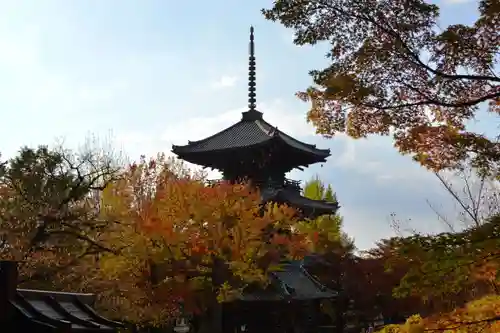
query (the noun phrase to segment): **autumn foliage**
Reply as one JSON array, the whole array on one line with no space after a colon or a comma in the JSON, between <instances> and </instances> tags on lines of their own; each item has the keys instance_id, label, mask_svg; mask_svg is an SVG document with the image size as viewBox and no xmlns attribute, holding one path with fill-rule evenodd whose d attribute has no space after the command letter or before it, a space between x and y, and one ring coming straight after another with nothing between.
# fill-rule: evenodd
<instances>
[{"instance_id":1,"label":"autumn foliage","mask_svg":"<svg viewBox=\"0 0 500 333\"><path fill-rule=\"evenodd\" d=\"M399 325L388 325L378 332L382 333L422 333L432 331L437 331L447 333L457 333L461 332L468 333L495 333L500 331L500 296L487 296L468 303L464 306L456 309L450 312L438 314L424 318L417 315L408 318L405 324Z\"/></svg>"},{"instance_id":2,"label":"autumn foliage","mask_svg":"<svg viewBox=\"0 0 500 333\"><path fill-rule=\"evenodd\" d=\"M500 98L500 79L498 71L500 36L498 31L500 8L497 0L478 0L478 18L474 24L453 24L446 27L440 26L440 9L436 4L421 0L350 1L346 0L290 1L274 1L271 9L262 10L267 19L279 22L295 31L295 44L302 45L330 42L331 46L327 57L331 63L327 68L310 71L315 85L297 95L312 105L307 117L319 133L327 137L344 132L354 138L366 137L371 134L392 135L400 152L413 154L417 161L434 170L457 166L457 162L471 157L473 164L497 175L500 149L494 134L492 138L467 129L467 122L476 115L484 103L492 114L498 115Z\"/></svg>"},{"instance_id":3,"label":"autumn foliage","mask_svg":"<svg viewBox=\"0 0 500 333\"><path fill-rule=\"evenodd\" d=\"M427 295L439 295L443 296L461 293L467 290L473 290L477 294L481 289L483 294L488 291L497 292L499 287L497 279L500 256L499 247L500 223L499 216L495 215L482 225L473 227L458 233L446 233L430 236L415 235L401 240L398 246L398 258L408 258L408 272L403 278L397 292L402 295L414 294ZM445 278L448 283L441 283Z\"/></svg>"},{"instance_id":4,"label":"autumn foliage","mask_svg":"<svg viewBox=\"0 0 500 333\"><path fill-rule=\"evenodd\" d=\"M20 282L22 286L34 287L78 290L81 279L75 279L76 276L67 270L71 267L76 274L76 265L80 271L80 276L85 272L88 258L102 252L110 251L100 239L100 235L111 222L99 218L97 208L97 197L100 191L117 176L118 169L108 154L91 151L74 152L60 148L50 149L45 146L34 148L22 147L17 156L0 163L0 258L20 261Z\"/></svg>"},{"instance_id":5,"label":"autumn foliage","mask_svg":"<svg viewBox=\"0 0 500 333\"><path fill-rule=\"evenodd\" d=\"M236 298L241 295L246 287L254 285L264 287L268 284L267 271L279 268L280 261L285 258L301 257L308 251L309 240L294 232L296 211L286 206L269 205L262 207L259 193L244 184L221 183L214 186L207 186L202 177L173 170L172 165L173 161L161 157L150 161L143 160L139 163L130 166L121 180L106 188L102 198L103 214L108 218L114 218L119 221L114 230L108 233L108 242L120 255L104 254L99 261L102 274L108 279L121 282L109 290L109 301L121 306L129 321L158 321L171 318L178 310L180 301L190 313L198 312L214 302L216 297L219 302Z\"/></svg>"},{"instance_id":6,"label":"autumn foliage","mask_svg":"<svg viewBox=\"0 0 500 333\"><path fill-rule=\"evenodd\" d=\"M392 254L384 259L387 267L391 270L405 268L394 286L394 296L401 300L410 299L416 300L412 306L405 308L421 315L411 316L404 325L387 327L381 332L417 332L432 331L457 332L498 332L500 316L498 290L498 269L499 265L498 248L498 215L494 215L482 225L456 233L445 233L427 236L417 235L405 238L397 238L391 243Z\"/></svg>"}]
</instances>

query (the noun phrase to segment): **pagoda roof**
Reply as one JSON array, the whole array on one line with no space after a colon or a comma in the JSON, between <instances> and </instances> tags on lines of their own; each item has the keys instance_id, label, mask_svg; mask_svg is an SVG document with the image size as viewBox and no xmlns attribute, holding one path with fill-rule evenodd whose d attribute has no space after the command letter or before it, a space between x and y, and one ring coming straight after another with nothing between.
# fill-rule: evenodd
<instances>
[{"instance_id":1,"label":"pagoda roof","mask_svg":"<svg viewBox=\"0 0 500 333\"><path fill-rule=\"evenodd\" d=\"M339 206L337 202L330 202L323 200L314 200L303 196L296 189L284 187L280 188L275 188L269 187L261 190L261 194L263 202L271 202L284 203L303 211L317 216L325 214L333 214L338 210Z\"/></svg>"},{"instance_id":2,"label":"pagoda roof","mask_svg":"<svg viewBox=\"0 0 500 333\"><path fill-rule=\"evenodd\" d=\"M324 161L330 154L330 149L318 149L315 145L304 143L281 131L277 127L270 124L263 119L262 113L256 109L256 65L254 35L254 30L251 26L250 31L249 53L248 102L248 111L242 113L242 117L240 121L225 129L213 135L201 140L195 141L188 141L188 145L172 145L172 152L188 162L209 166L213 161L208 155L215 153L224 155L219 157L226 157L225 154L264 146L276 143L281 143L280 149L285 149L284 153L299 153L305 165Z\"/></svg>"},{"instance_id":3,"label":"pagoda roof","mask_svg":"<svg viewBox=\"0 0 500 333\"><path fill-rule=\"evenodd\" d=\"M266 145L274 141L279 141L293 149L315 157L316 162L324 161L330 154L330 149L318 149L315 145L304 143L281 131L276 127L270 124L263 119L261 111L252 110L244 112L241 120L233 125L211 136L201 140L195 141L189 141L188 144L183 146L173 145L172 151L178 155L189 161L189 157L186 155L212 152L231 151L235 149L249 148Z\"/></svg>"},{"instance_id":4,"label":"pagoda roof","mask_svg":"<svg viewBox=\"0 0 500 333\"><path fill-rule=\"evenodd\" d=\"M285 262L281 266L281 270L270 272L271 283L269 288L257 290L249 292L244 292L239 299L243 301L274 301L303 300L326 299L337 296L336 292L328 289L312 276L307 271L304 267L302 261L297 260Z\"/></svg>"}]
</instances>

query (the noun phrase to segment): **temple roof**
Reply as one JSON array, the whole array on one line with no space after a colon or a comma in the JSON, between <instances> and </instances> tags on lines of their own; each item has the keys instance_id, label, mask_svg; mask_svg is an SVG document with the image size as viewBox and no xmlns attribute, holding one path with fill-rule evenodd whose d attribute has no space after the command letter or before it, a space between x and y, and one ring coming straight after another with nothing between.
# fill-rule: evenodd
<instances>
[{"instance_id":1,"label":"temple roof","mask_svg":"<svg viewBox=\"0 0 500 333\"><path fill-rule=\"evenodd\" d=\"M97 297L93 294L43 291L17 288L18 280L18 261L0 260L0 323L1 331L5 333L32 332L42 333L71 332L87 333L108 332L116 332L124 326L120 323L106 319L97 314L92 307Z\"/></svg>"},{"instance_id":2,"label":"temple roof","mask_svg":"<svg viewBox=\"0 0 500 333\"><path fill-rule=\"evenodd\" d=\"M273 141L280 141L291 148L312 156L319 162L324 161L330 154L330 149L319 149L314 145L308 144L300 141L281 131L277 128L265 121L259 111L250 111L243 113L242 119L233 125L207 138L197 141L190 141L188 145L180 146L174 145L172 151L182 157L189 161L189 156L185 155L207 152L211 152L238 149L265 145Z\"/></svg>"},{"instance_id":3,"label":"temple roof","mask_svg":"<svg viewBox=\"0 0 500 333\"><path fill-rule=\"evenodd\" d=\"M92 307L95 300L95 295L91 294L56 292L22 289L17 289L16 296L9 300L10 304L17 312L17 320L21 319L25 325L31 323L38 327L42 327L50 331L55 331L59 328L65 328L72 332L117 332L123 325L119 323L103 318L94 311Z\"/></svg>"},{"instance_id":4,"label":"temple roof","mask_svg":"<svg viewBox=\"0 0 500 333\"><path fill-rule=\"evenodd\" d=\"M281 270L270 273L271 282L271 286L265 290L260 290L244 293L239 299L243 301L273 301L302 300L325 299L336 297L337 293L328 289L307 272L303 265L302 261L290 261L282 265Z\"/></svg>"}]
</instances>

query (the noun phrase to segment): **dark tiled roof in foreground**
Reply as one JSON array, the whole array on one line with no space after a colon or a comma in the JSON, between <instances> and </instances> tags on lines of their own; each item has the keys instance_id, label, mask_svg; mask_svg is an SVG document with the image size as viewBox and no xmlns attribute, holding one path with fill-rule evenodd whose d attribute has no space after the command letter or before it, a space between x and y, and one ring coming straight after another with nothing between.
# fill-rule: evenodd
<instances>
[{"instance_id":1,"label":"dark tiled roof in foreground","mask_svg":"<svg viewBox=\"0 0 500 333\"><path fill-rule=\"evenodd\" d=\"M244 294L240 299L244 301L266 301L301 300L326 299L335 297L337 293L326 288L307 272L303 265L302 261L291 261L283 264L281 270L270 273L272 281L270 287L265 290L254 291Z\"/></svg>"},{"instance_id":2,"label":"dark tiled roof in foreground","mask_svg":"<svg viewBox=\"0 0 500 333\"><path fill-rule=\"evenodd\" d=\"M255 111L249 111L244 113L242 119L237 123L207 138L197 141L189 141L187 145L181 146L173 145L172 151L179 155L211 152L229 150L249 147L261 145L272 140L280 140L287 145L302 152L317 156L319 162L330 155L330 149L318 149L315 145L311 145L300 141L288 135L266 122L262 117L262 113Z\"/></svg>"},{"instance_id":3,"label":"dark tiled roof in foreground","mask_svg":"<svg viewBox=\"0 0 500 333\"><path fill-rule=\"evenodd\" d=\"M99 332L117 332L118 328L123 327L121 324L104 318L97 314L92 308L95 298L94 294L69 293L22 289L18 289L14 299L10 299L10 303L16 311L17 315L15 320L22 321L26 324L32 324L31 327L39 327L48 332L59 332L61 329L66 332L78 332L82 333Z\"/></svg>"}]
</instances>

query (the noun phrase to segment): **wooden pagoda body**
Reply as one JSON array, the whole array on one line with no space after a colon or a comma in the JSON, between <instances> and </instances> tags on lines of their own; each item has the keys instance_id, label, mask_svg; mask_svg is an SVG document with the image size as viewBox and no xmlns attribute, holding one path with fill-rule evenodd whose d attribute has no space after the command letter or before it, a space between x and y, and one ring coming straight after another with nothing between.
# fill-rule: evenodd
<instances>
[{"instance_id":1,"label":"wooden pagoda body","mask_svg":"<svg viewBox=\"0 0 500 333\"><path fill-rule=\"evenodd\" d=\"M337 203L309 199L302 196L299 182L287 180L285 174L294 169L302 169L312 164L323 162L330 156L330 149L319 149L314 145L302 142L283 132L263 119L263 114L256 109L256 95L254 42L253 29L251 27L250 42L249 73L249 110L243 113L240 121L225 129L207 138L196 141L189 141L187 145L182 146L174 145L171 150L180 158L192 163L221 171L225 180L234 181L248 180L260 189L263 201L273 201L279 203L286 203L300 210L305 216L310 217L326 214L334 214L338 208Z\"/></svg>"}]
</instances>

